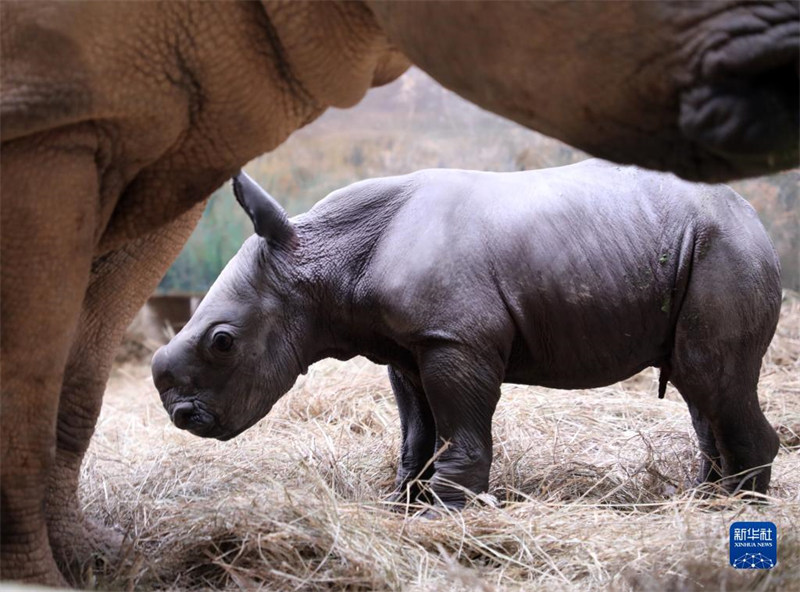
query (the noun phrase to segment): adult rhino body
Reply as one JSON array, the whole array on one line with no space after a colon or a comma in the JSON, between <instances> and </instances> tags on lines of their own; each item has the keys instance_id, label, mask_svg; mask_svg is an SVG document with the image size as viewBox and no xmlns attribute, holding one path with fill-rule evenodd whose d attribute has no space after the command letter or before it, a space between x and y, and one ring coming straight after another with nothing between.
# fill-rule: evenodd
<instances>
[{"instance_id":1,"label":"adult rhino body","mask_svg":"<svg viewBox=\"0 0 800 592\"><path fill-rule=\"evenodd\" d=\"M99 552L111 561L121 537L85 520L76 493L81 462L95 425L114 349L124 330L187 239L200 214L203 200L247 161L274 148L329 107L350 107L371 87L397 78L413 61L451 89L489 109L605 157L675 170L688 177L709 180L756 174L791 166L797 163L797 44L799 23L797 2L434 3L288 2L173 2L1 2L0 11L2 54L0 112L2 199L2 291L0 298L2 333L2 414L0 418L2 536L0 578L64 584L58 565L72 581Z\"/></svg>"},{"instance_id":2,"label":"adult rhino body","mask_svg":"<svg viewBox=\"0 0 800 592\"><path fill-rule=\"evenodd\" d=\"M515 173L428 170L405 176L364 181L333 193L305 214L289 221L249 178L240 175L234 187L262 236L252 236L230 262L185 328L153 358L153 375L164 404L176 425L203 437L230 439L262 418L310 364L328 356L344 359L360 354L387 366L400 411L403 439L397 492L416 477L431 478L433 490L448 506L463 506L463 493L448 482L476 492L486 490L492 453L491 420L503 381L561 388L587 388L611 384L652 365L662 368L662 392L668 378L688 403L702 453L700 480L723 480L728 489L766 490L779 440L758 406L757 384L761 360L774 332L781 302L777 256L753 209L729 187L689 184L674 177L594 160L555 169ZM447 442L431 467L425 468L442 442Z\"/></svg>"}]
</instances>

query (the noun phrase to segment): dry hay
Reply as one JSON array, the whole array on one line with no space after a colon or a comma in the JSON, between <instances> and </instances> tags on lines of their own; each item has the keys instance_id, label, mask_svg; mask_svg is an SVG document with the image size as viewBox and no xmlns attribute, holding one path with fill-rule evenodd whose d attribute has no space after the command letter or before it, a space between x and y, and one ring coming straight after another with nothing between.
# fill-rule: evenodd
<instances>
[{"instance_id":1,"label":"dry hay","mask_svg":"<svg viewBox=\"0 0 800 592\"><path fill-rule=\"evenodd\" d=\"M392 513L379 500L391 490L401 430L385 371L364 360L315 365L263 422L227 443L199 439L170 426L145 366L123 366L114 372L99 425L84 467L82 493L88 515L124 531L129 541L126 560L86 574L90 583L102 588L170 589L369 590L530 590L796 590L800 576L800 300L786 299L778 333L765 360L760 387L761 402L782 440L767 505L756 505L723 498L704 498L687 483L697 470L695 438L686 408L674 390L658 401L656 371L650 370L620 384L591 391L562 391L506 385L495 418L495 455L490 488L499 505L476 499L465 512L430 520ZM780 564L771 571L737 571L728 566L728 527L735 520L769 520L778 524Z\"/></svg>"}]
</instances>

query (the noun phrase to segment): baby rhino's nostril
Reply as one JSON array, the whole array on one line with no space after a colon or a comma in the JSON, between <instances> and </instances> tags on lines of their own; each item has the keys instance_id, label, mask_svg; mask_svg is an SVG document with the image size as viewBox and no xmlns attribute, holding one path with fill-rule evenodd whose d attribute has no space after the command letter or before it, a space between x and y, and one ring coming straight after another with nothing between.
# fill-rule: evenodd
<instances>
[{"instance_id":1,"label":"baby rhino's nostril","mask_svg":"<svg viewBox=\"0 0 800 592\"><path fill-rule=\"evenodd\" d=\"M186 429L192 426L193 423L192 418L195 413L195 407L193 403L183 402L175 405L172 410L171 414L171 418L175 426L181 429Z\"/></svg>"}]
</instances>

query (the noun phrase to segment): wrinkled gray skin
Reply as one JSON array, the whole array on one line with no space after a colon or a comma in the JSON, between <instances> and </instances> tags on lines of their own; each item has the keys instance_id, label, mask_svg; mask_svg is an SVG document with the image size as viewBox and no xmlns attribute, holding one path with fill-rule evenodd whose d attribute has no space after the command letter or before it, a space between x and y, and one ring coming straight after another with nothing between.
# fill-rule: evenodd
<instances>
[{"instance_id":1,"label":"wrinkled gray skin","mask_svg":"<svg viewBox=\"0 0 800 592\"><path fill-rule=\"evenodd\" d=\"M492 453L491 420L503 382L571 389L597 387L620 381L650 366L661 367L663 388L667 377L687 402L703 456L699 479L765 492L779 440L758 406L757 383L761 361L775 330L780 306L779 270L775 252L753 209L729 187L689 184L673 176L592 160L566 167L519 173L426 170L405 176L368 180L334 192L307 213L291 220L245 175L234 186L260 233L248 239L217 280L190 322L153 360L153 376L163 402L176 425L204 437L231 439L261 419L310 364L327 357L346 359L360 354L388 367L402 422L402 459L396 482L398 495L416 477L431 478L434 491L447 506L462 507L465 495L446 481L476 492L486 490ZM444 440L449 443L429 470L424 466Z\"/></svg>"}]
</instances>

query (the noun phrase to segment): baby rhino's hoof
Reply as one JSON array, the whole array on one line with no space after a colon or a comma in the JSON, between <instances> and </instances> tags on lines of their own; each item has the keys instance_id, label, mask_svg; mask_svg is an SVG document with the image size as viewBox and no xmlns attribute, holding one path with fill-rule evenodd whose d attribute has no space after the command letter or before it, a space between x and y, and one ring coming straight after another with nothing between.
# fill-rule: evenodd
<instances>
[{"instance_id":1,"label":"baby rhino's hoof","mask_svg":"<svg viewBox=\"0 0 800 592\"><path fill-rule=\"evenodd\" d=\"M414 515L414 518L417 518L427 520L438 520L443 518L454 510L440 506L432 506L428 507Z\"/></svg>"},{"instance_id":2,"label":"baby rhino's hoof","mask_svg":"<svg viewBox=\"0 0 800 592\"><path fill-rule=\"evenodd\" d=\"M396 489L384 498L384 503L392 505L394 510L403 512L407 510L407 506L414 504L434 504L435 500L426 482L416 480Z\"/></svg>"},{"instance_id":3,"label":"baby rhino's hoof","mask_svg":"<svg viewBox=\"0 0 800 592\"><path fill-rule=\"evenodd\" d=\"M497 497L487 492L476 495L474 501L479 503L480 505L484 505L493 508L500 508L500 503Z\"/></svg>"}]
</instances>

